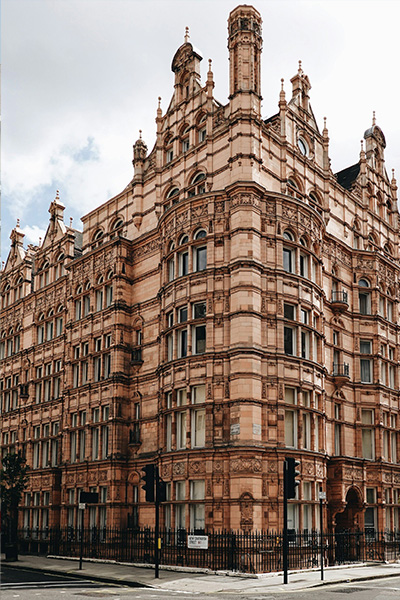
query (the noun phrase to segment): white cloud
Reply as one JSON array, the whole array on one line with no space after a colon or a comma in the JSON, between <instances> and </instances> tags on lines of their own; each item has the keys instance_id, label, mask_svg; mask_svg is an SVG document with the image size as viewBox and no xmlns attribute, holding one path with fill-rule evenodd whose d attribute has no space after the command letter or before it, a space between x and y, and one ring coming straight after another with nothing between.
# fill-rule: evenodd
<instances>
[{"instance_id":1,"label":"white cloud","mask_svg":"<svg viewBox=\"0 0 400 600\"><path fill-rule=\"evenodd\" d=\"M132 178L132 146L141 128L149 150L154 143L157 97L161 94L163 111L167 108L173 89L173 77L170 67L173 55L182 42L185 26L190 26L191 41L203 53L202 73L204 82L208 57L213 59L216 99L227 103L229 69L226 23L229 12L240 2L201 0L67 0L3 0L2 136L3 232L7 238L16 218L43 227L48 219L47 211L58 187L67 215L72 214L76 227L83 214L122 190ZM400 2L342 0L259 0L253 3L263 16L262 94L264 118L278 111L280 80L284 76L287 98L291 90L290 79L297 70L297 62L300 58L312 84L311 103L320 126L325 115L328 119L332 168L336 171L357 162L363 132L370 125L373 109L387 139L386 164L388 169L400 166L400 122L397 116L400 83L398 77L398 30ZM3 252L9 252L7 240Z\"/></svg>"},{"instance_id":2,"label":"white cloud","mask_svg":"<svg viewBox=\"0 0 400 600\"><path fill-rule=\"evenodd\" d=\"M22 228L22 230L25 235L25 240L26 244L30 244L39 245L39 240L43 241L46 231L35 225L31 226L27 225Z\"/></svg>"}]
</instances>

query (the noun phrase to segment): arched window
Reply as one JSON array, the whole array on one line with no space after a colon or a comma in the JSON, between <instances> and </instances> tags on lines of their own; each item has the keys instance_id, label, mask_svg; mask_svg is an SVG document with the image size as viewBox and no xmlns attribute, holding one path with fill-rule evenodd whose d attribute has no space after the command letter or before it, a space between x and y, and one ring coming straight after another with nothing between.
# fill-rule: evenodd
<instances>
[{"instance_id":1,"label":"arched window","mask_svg":"<svg viewBox=\"0 0 400 600\"><path fill-rule=\"evenodd\" d=\"M172 199L172 203L174 203L178 202L180 190L176 186L169 191L167 195L167 199Z\"/></svg>"},{"instance_id":2,"label":"arched window","mask_svg":"<svg viewBox=\"0 0 400 600\"><path fill-rule=\"evenodd\" d=\"M99 246L100 246L103 241L104 236L104 232L102 229L98 229L93 236L92 248L94 249L95 248Z\"/></svg>"},{"instance_id":3,"label":"arched window","mask_svg":"<svg viewBox=\"0 0 400 600\"><path fill-rule=\"evenodd\" d=\"M173 139L172 135L168 135L165 139L164 144L164 150L165 164L167 164L172 161L174 157L173 150Z\"/></svg>"},{"instance_id":4,"label":"arched window","mask_svg":"<svg viewBox=\"0 0 400 600\"><path fill-rule=\"evenodd\" d=\"M9 306L11 299L11 287L10 283L6 283L6 285L4 287L2 297L2 304L3 308Z\"/></svg>"},{"instance_id":5,"label":"arched window","mask_svg":"<svg viewBox=\"0 0 400 600\"><path fill-rule=\"evenodd\" d=\"M178 187L174 186L168 192L165 197L166 201L164 207L164 211L168 210L170 207L172 202L173 205L179 201L179 197L180 191Z\"/></svg>"},{"instance_id":6,"label":"arched window","mask_svg":"<svg viewBox=\"0 0 400 600\"><path fill-rule=\"evenodd\" d=\"M110 306L112 304L113 300L113 285L112 280L114 276L114 275L113 271L109 271L107 275L107 282L105 288L105 301L106 299L105 306L106 308Z\"/></svg>"},{"instance_id":7,"label":"arched window","mask_svg":"<svg viewBox=\"0 0 400 600\"><path fill-rule=\"evenodd\" d=\"M311 191L309 194L309 202L312 207L321 215L322 215L322 202L320 196L315 191Z\"/></svg>"},{"instance_id":8,"label":"arched window","mask_svg":"<svg viewBox=\"0 0 400 600\"><path fill-rule=\"evenodd\" d=\"M298 187L296 181L295 183L294 179L289 178L288 181L288 194L291 195L296 195L296 191L298 191Z\"/></svg>"},{"instance_id":9,"label":"arched window","mask_svg":"<svg viewBox=\"0 0 400 600\"><path fill-rule=\"evenodd\" d=\"M206 244L202 243L200 244L196 244L193 248L193 271L197 272L205 270L207 265L207 248ZM206 238L207 233L203 228L195 233L194 238L195 241L200 241Z\"/></svg>"},{"instance_id":10,"label":"arched window","mask_svg":"<svg viewBox=\"0 0 400 600\"><path fill-rule=\"evenodd\" d=\"M358 285L361 287L370 287L370 284L368 280L364 278L362 278L358 281Z\"/></svg>"},{"instance_id":11,"label":"arched window","mask_svg":"<svg viewBox=\"0 0 400 600\"><path fill-rule=\"evenodd\" d=\"M190 145L190 141L189 137L190 129L189 125L184 125L182 129L181 130L180 138L181 151L182 153L186 153L189 149Z\"/></svg>"},{"instance_id":12,"label":"arched window","mask_svg":"<svg viewBox=\"0 0 400 600\"><path fill-rule=\"evenodd\" d=\"M286 272L290 273L294 273L295 271L296 256L294 247L284 244L283 249L283 267ZM283 234L284 240L291 242L295 241L291 232L286 229Z\"/></svg>"},{"instance_id":13,"label":"arched window","mask_svg":"<svg viewBox=\"0 0 400 600\"><path fill-rule=\"evenodd\" d=\"M206 174L202 172L195 174L191 180L189 189L188 194L189 197L192 197L196 195L205 193L206 189L205 182L206 178Z\"/></svg>"},{"instance_id":14,"label":"arched window","mask_svg":"<svg viewBox=\"0 0 400 600\"><path fill-rule=\"evenodd\" d=\"M37 335L38 344L43 343L45 340L45 322L44 324L45 317L44 313L41 313L38 318Z\"/></svg>"},{"instance_id":15,"label":"arched window","mask_svg":"<svg viewBox=\"0 0 400 600\"><path fill-rule=\"evenodd\" d=\"M359 289L359 310L360 314L367 315L371 314L371 292L365 289L370 288L370 284L368 280L364 278L360 278L358 282L358 286L363 289Z\"/></svg>"},{"instance_id":16,"label":"arched window","mask_svg":"<svg viewBox=\"0 0 400 600\"><path fill-rule=\"evenodd\" d=\"M62 252L57 256L56 260L55 271L55 280L56 280L63 276L65 272L64 269L64 259L65 257L63 252Z\"/></svg>"},{"instance_id":17,"label":"arched window","mask_svg":"<svg viewBox=\"0 0 400 600\"><path fill-rule=\"evenodd\" d=\"M96 310L97 312L103 310L104 294L103 284L104 282L104 276L100 275L97 280L97 286L102 286L97 288L96 291Z\"/></svg>"},{"instance_id":18,"label":"arched window","mask_svg":"<svg viewBox=\"0 0 400 600\"><path fill-rule=\"evenodd\" d=\"M206 128L207 115L206 114L202 114L198 119L197 124L197 135L198 143L201 143L205 141L207 133Z\"/></svg>"},{"instance_id":19,"label":"arched window","mask_svg":"<svg viewBox=\"0 0 400 600\"><path fill-rule=\"evenodd\" d=\"M56 328L55 326L56 332L56 337L60 336L63 332L63 313L64 309L63 305L60 305L57 310L56 321L55 319Z\"/></svg>"},{"instance_id":20,"label":"arched window","mask_svg":"<svg viewBox=\"0 0 400 600\"><path fill-rule=\"evenodd\" d=\"M387 254L392 255L392 251L391 247L389 243L385 243L383 247L384 250Z\"/></svg>"},{"instance_id":21,"label":"arched window","mask_svg":"<svg viewBox=\"0 0 400 600\"><path fill-rule=\"evenodd\" d=\"M189 252L188 248L187 248L178 253L178 272L179 276L186 276L189 272ZM179 242L179 246L187 245L189 241L189 237L186 234L181 237Z\"/></svg>"},{"instance_id":22,"label":"arched window","mask_svg":"<svg viewBox=\"0 0 400 600\"><path fill-rule=\"evenodd\" d=\"M53 320L54 312L51 308L48 312L47 316L46 327L46 341L49 341L53 339L54 335L54 324Z\"/></svg>"},{"instance_id":23,"label":"arched window","mask_svg":"<svg viewBox=\"0 0 400 600\"><path fill-rule=\"evenodd\" d=\"M42 265L39 269L38 273L39 281L39 288L41 288L48 285L50 281L50 274L49 276L50 264L47 258L42 264Z\"/></svg>"},{"instance_id":24,"label":"arched window","mask_svg":"<svg viewBox=\"0 0 400 600\"><path fill-rule=\"evenodd\" d=\"M21 274L17 279L15 285L14 297L15 301L16 301L22 298L23 296L23 278Z\"/></svg>"},{"instance_id":25,"label":"arched window","mask_svg":"<svg viewBox=\"0 0 400 600\"><path fill-rule=\"evenodd\" d=\"M124 226L124 221L122 217L118 217L113 223L111 229L111 237L113 238L117 236L117 235L121 235L122 231L122 227Z\"/></svg>"},{"instance_id":26,"label":"arched window","mask_svg":"<svg viewBox=\"0 0 400 600\"><path fill-rule=\"evenodd\" d=\"M196 232L194 238L196 240L204 239L207 235L207 232L204 230L200 230Z\"/></svg>"}]
</instances>

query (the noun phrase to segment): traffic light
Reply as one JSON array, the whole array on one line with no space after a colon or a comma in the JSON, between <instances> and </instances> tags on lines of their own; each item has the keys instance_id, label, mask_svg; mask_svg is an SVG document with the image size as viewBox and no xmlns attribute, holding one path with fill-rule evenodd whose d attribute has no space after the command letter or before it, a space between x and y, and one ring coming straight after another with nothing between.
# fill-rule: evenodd
<instances>
[{"instance_id":1,"label":"traffic light","mask_svg":"<svg viewBox=\"0 0 400 600\"><path fill-rule=\"evenodd\" d=\"M165 502L167 498L166 497L166 482L162 481L164 480L159 479L158 484L157 497L157 501L160 502Z\"/></svg>"},{"instance_id":2,"label":"traffic light","mask_svg":"<svg viewBox=\"0 0 400 600\"><path fill-rule=\"evenodd\" d=\"M155 475L156 465L152 464L148 464L141 469L146 473L142 476L142 480L145 482L142 488L145 492L145 500L148 502L155 502Z\"/></svg>"},{"instance_id":3,"label":"traffic light","mask_svg":"<svg viewBox=\"0 0 400 600\"><path fill-rule=\"evenodd\" d=\"M287 457L285 460L286 464L285 473L285 481L287 497L289 499L296 498L296 488L300 482L296 478L301 474L296 468L300 465L299 461L292 457Z\"/></svg>"}]
</instances>

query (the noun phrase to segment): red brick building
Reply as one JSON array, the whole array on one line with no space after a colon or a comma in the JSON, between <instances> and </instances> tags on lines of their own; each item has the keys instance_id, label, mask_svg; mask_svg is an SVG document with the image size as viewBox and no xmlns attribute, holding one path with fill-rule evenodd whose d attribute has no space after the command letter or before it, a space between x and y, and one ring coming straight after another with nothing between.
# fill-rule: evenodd
<instances>
[{"instance_id":1,"label":"red brick building","mask_svg":"<svg viewBox=\"0 0 400 600\"><path fill-rule=\"evenodd\" d=\"M282 84L276 115L261 115L261 15L251 6L238 6L228 17L230 96L226 105L214 98L211 61L204 82L200 76L201 56L187 38L172 60L175 83L168 111L156 110L157 141L150 153L141 138L134 144L134 177L122 192L83 217L83 233L63 224L63 206L58 196L51 204L49 226L41 247L23 247L23 234L18 226L12 231L10 254L1 275L1 336L0 343L2 452L22 448L31 467L30 482L21 507L21 526L76 525L79 490L99 491L99 503L88 510L88 525L130 526L153 524L153 506L145 503L139 475L144 464L157 463L169 495L163 509L163 524L175 528L281 528L283 457L297 456L302 464L299 496L289 505L289 527L300 530L319 527L319 487L327 492L326 515L329 528L398 528L400 491L399 436L399 280L397 188L395 179L388 177L384 162L385 138L374 119L355 164L335 175L331 170L327 124L320 130L310 104L310 81L301 66L293 77L288 98Z\"/></svg>"}]
</instances>

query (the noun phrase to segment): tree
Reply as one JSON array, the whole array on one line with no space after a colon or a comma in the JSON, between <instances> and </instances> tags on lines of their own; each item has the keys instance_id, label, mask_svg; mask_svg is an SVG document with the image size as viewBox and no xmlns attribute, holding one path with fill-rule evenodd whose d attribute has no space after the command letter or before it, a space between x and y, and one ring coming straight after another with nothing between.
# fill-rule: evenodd
<instances>
[{"instance_id":1,"label":"tree","mask_svg":"<svg viewBox=\"0 0 400 600\"><path fill-rule=\"evenodd\" d=\"M16 546L17 542L18 512L18 506L21 500L22 494L27 485L28 479L28 467L25 459L20 452L5 455L2 460L2 469L0 469L0 493L1 503L2 523L7 524L7 531L8 544L15 547L13 558L17 558Z\"/></svg>"}]
</instances>

